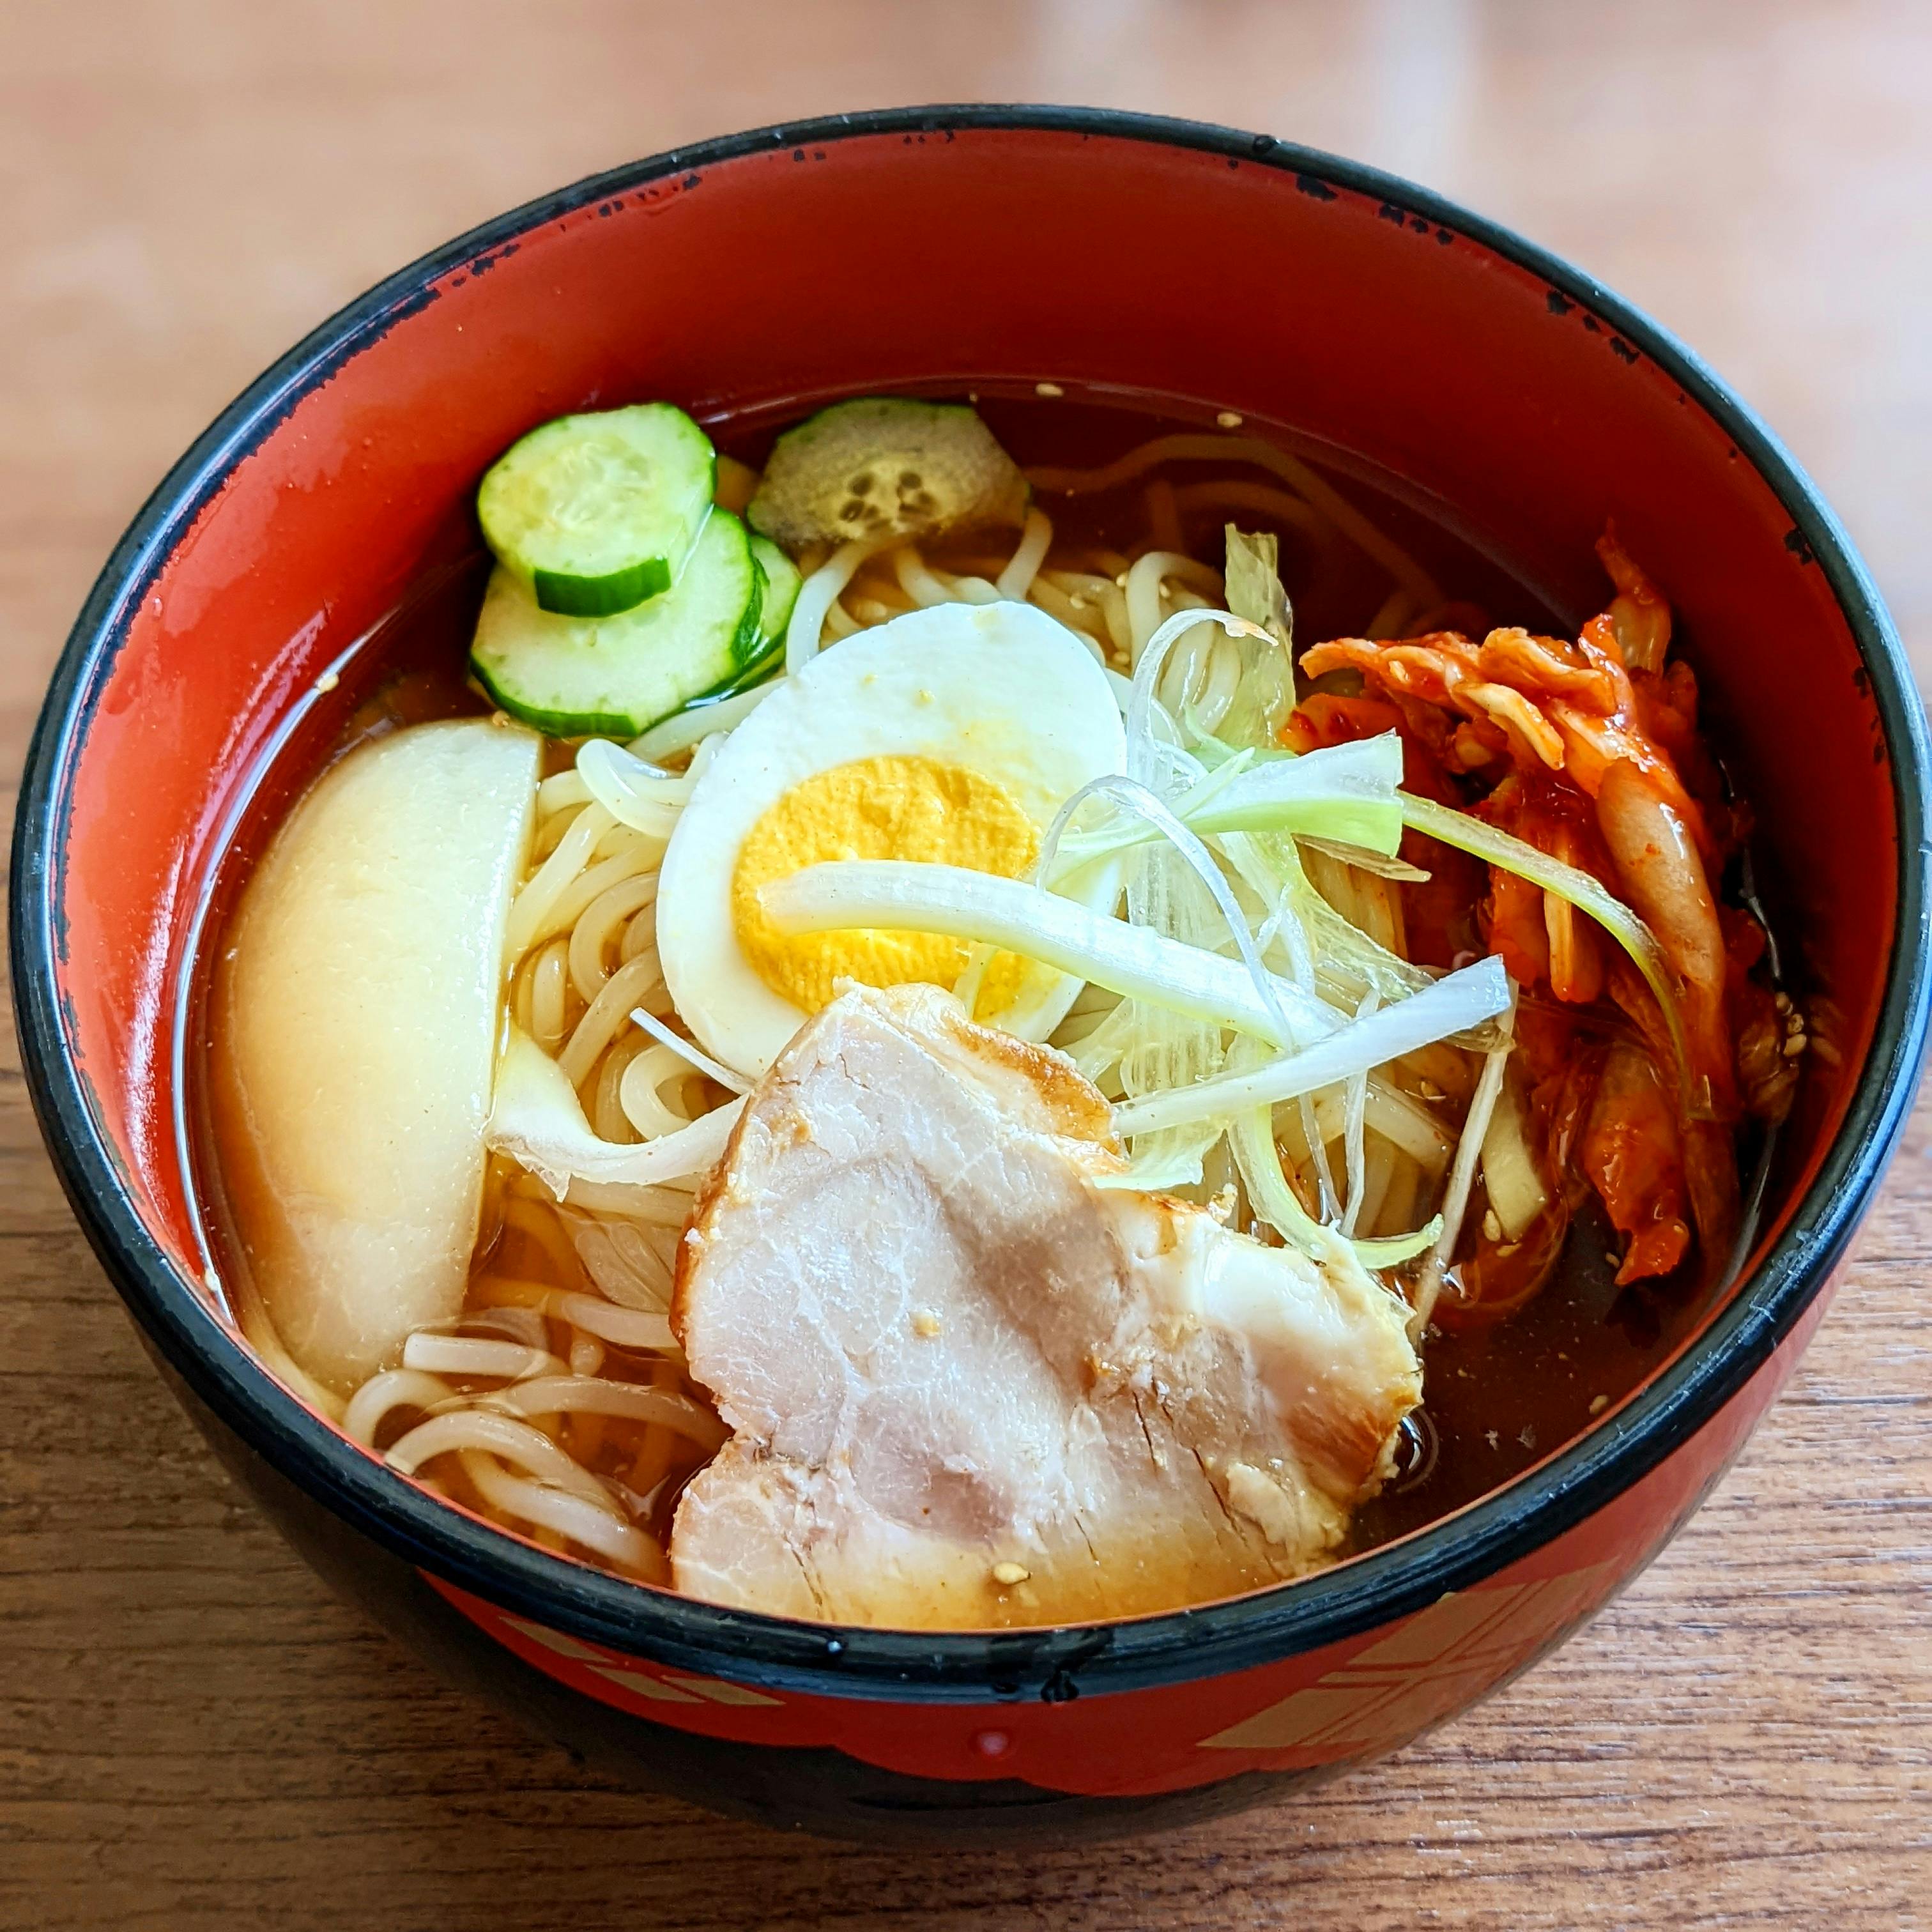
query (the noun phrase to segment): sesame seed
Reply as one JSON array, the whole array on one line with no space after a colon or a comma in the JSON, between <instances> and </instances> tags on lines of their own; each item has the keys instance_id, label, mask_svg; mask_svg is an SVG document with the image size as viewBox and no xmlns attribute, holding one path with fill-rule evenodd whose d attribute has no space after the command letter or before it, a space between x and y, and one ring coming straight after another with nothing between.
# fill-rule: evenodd
<instances>
[{"instance_id":1,"label":"sesame seed","mask_svg":"<svg viewBox=\"0 0 1932 1932\"><path fill-rule=\"evenodd\" d=\"M1777 1011L1781 1014L1789 1013L1792 1010L1792 1002L1788 994L1780 991L1774 996L1774 1004Z\"/></svg>"},{"instance_id":2,"label":"sesame seed","mask_svg":"<svg viewBox=\"0 0 1932 1932\"><path fill-rule=\"evenodd\" d=\"M1788 1058L1797 1057L1803 1053L1808 1043L1806 1036L1801 1032L1793 1034L1785 1040L1783 1047L1784 1056Z\"/></svg>"},{"instance_id":3,"label":"sesame seed","mask_svg":"<svg viewBox=\"0 0 1932 1932\"><path fill-rule=\"evenodd\" d=\"M1064 389L1058 384L1047 381L1041 381L1036 383L1036 392L1040 397L1052 398L1060 398L1064 394Z\"/></svg>"},{"instance_id":4,"label":"sesame seed","mask_svg":"<svg viewBox=\"0 0 1932 1932\"><path fill-rule=\"evenodd\" d=\"M937 1336L941 1333L942 1324L939 1317L932 1310L922 1309L915 1312L911 1317L911 1325L916 1334L925 1339L931 1339Z\"/></svg>"},{"instance_id":5,"label":"sesame seed","mask_svg":"<svg viewBox=\"0 0 1932 1932\"><path fill-rule=\"evenodd\" d=\"M1229 410L1224 410L1217 414L1216 420L1218 425L1225 430L1233 430L1242 426L1244 419L1239 412Z\"/></svg>"},{"instance_id":6,"label":"sesame seed","mask_svg":"<svg viewBox=\"0 0 1932 1932\"><path fill-rule=\"evenodd\" d=\"M1030 1573L1026 1568L1015 1562L1004 1561L992 1566L992 1575L995 1582L1003 1587L1011 1587L1028 1581Z\"/></svg>"},{"instance_id":7,"label":"sesame seed","mask_svg":"<svg viewBox=\"0 0 1932 1932\"><path fill-rule=\"evenodd\" d=\"M1485 1238L1492 1243L1499 1241L1502 1232L1501 1222L1493 1208L1486 1210L1482 1223L1482 1229Z\"/></svg>"},{"instance_id":8,"label":"sesame seed","mask_svg":"<svg viewBox=\"0 0 1932 1932\"><path fill-rule=\"evenodd\" d=\"M340 681L338 673L332 670L323 673L315 682L314 688L319 694L326 694L336 688Z\"/></svg>"},{"instance_id":9,"label":"sesame seed","mask_svg":"<svg viewBox=\"0 0 1932 1932\"><path fill-rule=\"evenodd\" d=\"M1607 1395L1600 1394L1594 1398L1590 1406L1588 1412L1593 1416L1600 1413L1607 1405Z\"/></svg>"}]
</instances>

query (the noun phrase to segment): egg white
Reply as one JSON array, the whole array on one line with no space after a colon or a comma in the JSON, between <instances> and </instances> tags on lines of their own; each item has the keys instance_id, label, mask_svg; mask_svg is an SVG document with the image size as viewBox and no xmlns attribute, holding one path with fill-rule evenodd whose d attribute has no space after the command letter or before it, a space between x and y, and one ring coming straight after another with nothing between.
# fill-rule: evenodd
<instances>
[{"instance_id":1,"label":"egg white","mask_svg":"<svg viewBox=\"0 0 1932 1932\"><path fill-rule=\"evenodd\" d=\"M686 802L663 860L657 902L658 950L670 995L699 1043L729 1066L759 1074L776 1058L808 1016L767 987L739 948L731 916L732 880L742 843L762 815L801 781L859 760L889 755L922 756L973 770L1002 784L1043 835L1063 802L1090 779L1124 769L1124 733L1112 686L1090 652L1065 628L1032 605L1005 602L981 605L949 604L916 610L830 646L773 692L725 741ZM1070 1006L1079 982L1060 975L1029 982L998 1023L1027 1037L1043 1040ZM1118 869L1095 867L1079 897L1098 910L1112 907L1120 890Z\"/></svg>"}]
</instances>

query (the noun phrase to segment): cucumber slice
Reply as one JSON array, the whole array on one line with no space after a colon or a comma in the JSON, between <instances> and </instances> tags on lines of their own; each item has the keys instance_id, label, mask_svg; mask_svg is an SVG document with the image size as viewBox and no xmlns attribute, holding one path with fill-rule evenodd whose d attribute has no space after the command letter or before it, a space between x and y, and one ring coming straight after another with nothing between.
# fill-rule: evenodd
<instances>
[{"instance_id":1,"label":"cucumber slice","mask_svg":"<svg viewBox=\"0 0 1932 1932\"><path fill-rule=\"evenodd\" d=\"M765 577L765 590L760 626L761 638L767 640L783 639L802 580L800 572L789 557L767 538L755 533L750 537L751 550Z\"/></svg>"},{"instance_id":2,"label":"cucumber slice","mask_svg":"<svg viewBox=\"0 0 1932 1932\"><path fill-rule=\"evenodd\" d=\"M669 590L688 561L710 509L715 483L715 452L704 431L683 412L665 403L555 418L523 436L487 473L478 491L477 510L486 540L501 563L529 587L541 610L573 616L601 616L620 613Z\"/></svg>"},{"instance_id":3,"label":"cucumber slice","mask_svg":"<svg viewBox=\"0 0 1932 1932\"><path fill-rule=\"evenodd\" d=\"M670 716L708 707L728 698L735 697L783 672L786 659L782 637L760 644L758 656L722 682L688 699Z\"/></svg>"},{"instance_id":4,"label":"cucumber slice","mask_svg":"<svg viewBox=\"0 0 1932 1932\"><path fill-rule=\"evenodd\" d=\"M544 612L518 578L505 567L494 572L484 602L470 658L473 675L502 710L554 737L634 736L692 698L734 678L768 650L759 632L764 580L742 523L728 512L715 511L706 522L688 566L670 590L616 616L592 620Z\"/></svg>"},{"instance_id":5,"label":"cucumber slice","mask_svg":"<svg viewBox=\"0 0 1932 1932\"><path fill-rule=\"evenodd\" d=\"M730 677L716 686L688 699L667 718L657 721L659 726L670 724L671 718L704 710L783 674L785 664L784 642L782 635L760 644L758 656ZM682 744L673 748L686 748Z\"/></svg>"},{"instance_id":6,"label":"cucumber slice","mask_svg":"<svg viewBox=\"0 0 1932 1932\"><path fill-rule=\"evenodd\" d=\"M737 694L782 670L785 659L782 638L762 648L758 656L722 685L688 702L692 705Z\"/></svg>"},{"instance_id":7,"label":"cucumber slice","mask_svg":"<svg viewBox=\"0 0 1932 1932\"><path fill-rule=\"evenodd\" d=\"M944 529L979 525L1017 525L1024 520L1030 491L1020 471L970 406L908 398L868 398L832 405L778 437L747 514L754 530L794 550L808 544L892 536L919 537Z\"/></svg>"}]
</instances>

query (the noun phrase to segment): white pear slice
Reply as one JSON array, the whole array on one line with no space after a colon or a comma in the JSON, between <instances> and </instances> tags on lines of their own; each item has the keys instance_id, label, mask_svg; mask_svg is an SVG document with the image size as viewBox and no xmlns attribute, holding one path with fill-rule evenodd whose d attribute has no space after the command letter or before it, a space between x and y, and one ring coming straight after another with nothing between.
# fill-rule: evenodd
<instances>
[{"instance_id":1,"label":"white pear slice","mask_svg":"<svg viewBox=\"0 0 1932 1932\"><path fill-rule=\"evenodd\" d=\"M279 831L247 887L226 942L214 999L212 1094L227 1200L256 1291L287 1354L326 1387L346 1392L397 1357L410 1331L459 1311L478 1225L494 1057L502 1020L507 913L527 862L541 741L529 731L480 720L417 725L353 752L314 784Z\"/></svg>"}]
</instances>

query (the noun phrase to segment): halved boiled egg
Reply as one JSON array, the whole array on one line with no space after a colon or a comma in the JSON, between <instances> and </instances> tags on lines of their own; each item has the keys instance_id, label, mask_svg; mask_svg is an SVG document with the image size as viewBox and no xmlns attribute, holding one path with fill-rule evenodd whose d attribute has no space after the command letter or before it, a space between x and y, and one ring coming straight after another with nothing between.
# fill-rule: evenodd
<instances>
[{"instance_id":1,"label":"halved boiled egg","mask_svg":"<svg viewBox=\"0 0 1932 1932\"><path fill-rule=\"evenodd\" d=\"M947 937L867 929L783 935L764 918L758 892L771 882L818 863L860 858L940 862L1017 877L1030 871L1055 812L1085 782L1123 770L1124 734L1107 676L1084 644L1031 605L943 604L908 614L828 648L781 686L727 739L687 801L663 860L656 906L658 952L671 998L701 1045L728 1066L762 1073L807 1017L830 1003L841 980L882 987L923 981L951 987L969 964L968 948ZM1050 1033L1078 992L1078 982L1040 964L1003 953L988 964L975 1010L981 1022L1035 1040ZM1110 908L1119 891L1118 872L1103 866L1083 876L1079 896L1098 909Z\"/></svg>"}]
</instances>

